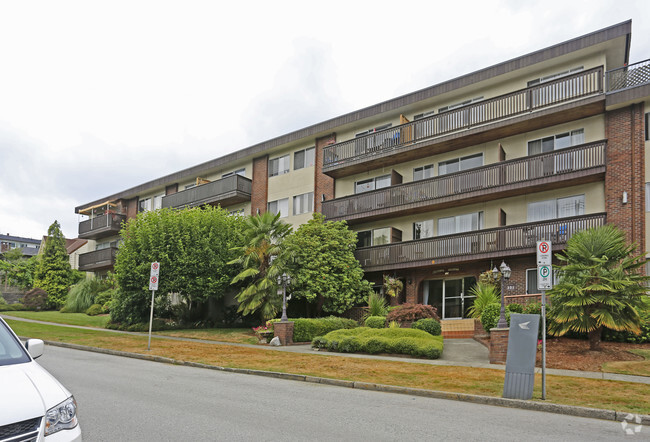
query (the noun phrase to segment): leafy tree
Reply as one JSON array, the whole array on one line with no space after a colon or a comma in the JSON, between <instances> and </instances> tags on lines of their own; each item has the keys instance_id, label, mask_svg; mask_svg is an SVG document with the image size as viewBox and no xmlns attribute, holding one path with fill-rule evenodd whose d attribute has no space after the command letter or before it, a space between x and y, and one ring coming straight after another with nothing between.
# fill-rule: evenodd
<instances>
[{"instance_id":1,"label":"leafy tree","mask_svg":"<svg viewBox=\"0 0 650 442\"><path fill-rule=\"evenodd\" d=\"M473 304L468 310L468 316L473 318L480 319L482 312L489 304L500 303L499 292L494 284L493 284L479 282L469 290L470 295L475 297Z\"/></svg>"},{"instance_id":2,"label":"leafy tree","mask_svg":"<svg viewBox=\"0 0 650 442\"><path fill-rule=\"evenodd\" d=\"M121 233L123 241L119 248L115 265L115 275L119 288L111 307L111 321L119 323L134 324L148 321L151 294L148 288L151 262L158 261L160 265L160 280L156 296L156 314L169 313L168 293L177 293L183 300L193 319L205 317L209 300L221 300L229 290L229 284L237 269L226 264L235 256L230 249L241 243L242 217L231 216L222 208L206 207L181 210L164 209L141 213L134 219L129 221Z\"/></svg>"},{"instance_id":3,"label":"leafy tree","mask_svg":"<svg viewBox=\"0 0 650 442\"><path fill-rule=\"evenodd\" d=\"M313 306L313 313L320 315L324 313L343 313L352 307L364 301L372 291L370 283L363 279L363 270L354 256L354 252L357 242L356 233L348 229L346 222L325 222L322 214L314 213L312 219L298 228L285 242L286 250L283 257L291 277L290 291L293 299L303 299Z\"/></svg>"},{"instance_id":4,"label":"leafy tree","mask_svg":"<svg viewBox=\"0 0 650 442\"><path fill-rule=\"evenodd\" d=\"M55 221L48 229L48 233L41 257L34 276L34 286L43 289L47 294L47 307L57 309L63 306L65 302L69 288L74 278L65 246L65 239L59 225L58 221Z\"/></svg>"},{"instance_id":5,"label":"leafy tree","mask_svg":"<svg viewBox=\"0 0 650 442\"><path fill-rule=\"evenodd\" d=\"M640 334L640 318L639 313L648 308L645 283L649 278L640 274L639 269L645 262L644 255L634 255L636 245L626 245L624 233L614 226L608 225L576 233L568 241L564 254L555 255L567 265L556 267L561 280L549 293L553 305L549 313L549 329L552 334L559 335L572 331L588 334L591 350L599 350L602 332L604 328L620 331L629 331Z\"/></svg>"},{"instance_id":6,"label":"leafy tree","mask_svg":"<svg viewBox=\"0 0 650 442\"><path fill-rule=\"evenodd\" d=\"M230 263L240 266L244 269L233 278L232 284L242 283L244 286L235 298L239 301L238 311L245 315L249 315L258 312L262 319L270 319L275 317L280 307L281 299L278 293L278 279L285 271L282 259L277 259L281 253L283 242L292 230L291 226L279 219L281 214L274 215L268 211L260 215L251 216L245 219L244 245L234 249L239 257Z\"/></svg>"}]
</instances>

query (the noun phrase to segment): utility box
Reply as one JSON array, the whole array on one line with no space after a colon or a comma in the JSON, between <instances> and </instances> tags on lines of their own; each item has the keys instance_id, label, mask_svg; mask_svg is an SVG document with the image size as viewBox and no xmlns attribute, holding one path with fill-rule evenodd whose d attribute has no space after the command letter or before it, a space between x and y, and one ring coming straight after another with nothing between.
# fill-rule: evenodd
<instances>
[{"instance_id":1,"label":"utility box","mask_svg":"<svg viewBox=\"0 0 650 442\"><path fill-rule=\"evenodd\" d=\"M505 398L521 399L528 400L532 398L534 383L534 376L540 316L535 314L519 314L513 313L510 317L510 328L506 361L506 369L503 396Z\"/></svg>"}]
</instances>

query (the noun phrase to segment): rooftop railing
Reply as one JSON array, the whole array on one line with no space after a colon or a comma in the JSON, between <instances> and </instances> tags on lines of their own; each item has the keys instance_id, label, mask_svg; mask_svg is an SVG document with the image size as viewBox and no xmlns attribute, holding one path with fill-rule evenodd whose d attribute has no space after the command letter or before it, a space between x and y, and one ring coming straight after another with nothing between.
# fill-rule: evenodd
<instances>
[{"instance_id":1,"label":"rooftop railing","mask_svg":"<svg viewBox=\"0 0 650 442\"><path fill-rule=\"evenodd\" d=\"M460 108L440 113L432 116L328 146L324 150L324 171L332 170L351 163L364 160L381 153L397 149L463 129L485 124L603 92L603 70L601 66L517 91L485 100Z\"/></svg>"},{"instance_id":2,"label":"rooftop railing","mask_svg":"<svg viewBox=\"0 0 650 442\"><path fill-rule=\"evenodd\" d=\"M650 83L650 59L642 61L606 72L606 92L613 92Z\"/></svg>"},{"instance_id":3,"label":"rooftop railing","mask_svg":"<svg viewBox=\"0 0 650 442\"><path fill-rule=\"evenodd\" d=\"M383 209L418 206L434 204L452 197L462 198L464 194L487 189L495 189L501 186L516 184L543 178L558 177L574 172L599 167L605 165L606 141L603 140L551 152L516 159L484 166L469 170L403 184L335 199L323 202L322 211L327 219L335 220Z\"/></svg>"},{"instance_id":4,"label":"rooftop railing","mask_svg":"<svg viewBox=\"0 0 650 442\"><path fill-rule=\"evenodd\" d=\"M355 250L355 256L365 270L382 270L393 266L406 267L420 265L431 265L432 261L442 260L446 258L459 258L463 260L482 259L499 256L512 252L530 249L532 254L538 240L550 240L555 245L562 246L576 232L604 225L607 217L603 212L598 214L578 216L495 228L409 241L393 243L386 245L362 248Z\"/></svg>"}]
</instances>

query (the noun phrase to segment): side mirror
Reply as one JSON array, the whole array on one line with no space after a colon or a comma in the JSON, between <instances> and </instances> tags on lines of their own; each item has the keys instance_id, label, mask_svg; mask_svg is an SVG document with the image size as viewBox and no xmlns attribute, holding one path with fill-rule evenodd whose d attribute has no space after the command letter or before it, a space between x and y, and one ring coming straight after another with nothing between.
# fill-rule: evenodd
<instances>
[{"instance_id":1,"label":"side mirror","mask_svg":"<svg viewBox=\"0 0 650 442\"><path fill-rule=\"evenodd\" d=\"M39 357L43 354L44 350L44 342L39 339L30 339L26 342L25 346L32 358L35 359Z\"/></svg>"}]
</instances>

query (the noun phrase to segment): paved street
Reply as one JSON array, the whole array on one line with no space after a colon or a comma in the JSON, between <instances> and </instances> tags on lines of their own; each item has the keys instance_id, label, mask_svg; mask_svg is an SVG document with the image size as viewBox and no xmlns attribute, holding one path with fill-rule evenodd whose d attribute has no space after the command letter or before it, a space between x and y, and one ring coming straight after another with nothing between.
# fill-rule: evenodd
<instances>
[{"instance_id":1,"label":"paved street","mask_svg":"<svg viewBox=\"0 0 650 442\"><path fill-rule=\"evenodd\" d=\"M170 365L69 349L47 346L44 354L38 361L67 386L77 397L84 440L95 441L266 440L419 440L590 440L632 440L636 437L625 438L619 423L474 404L352 389ZM642 432L636 439L645 437Z\"/></svg>"}]
</instances>

